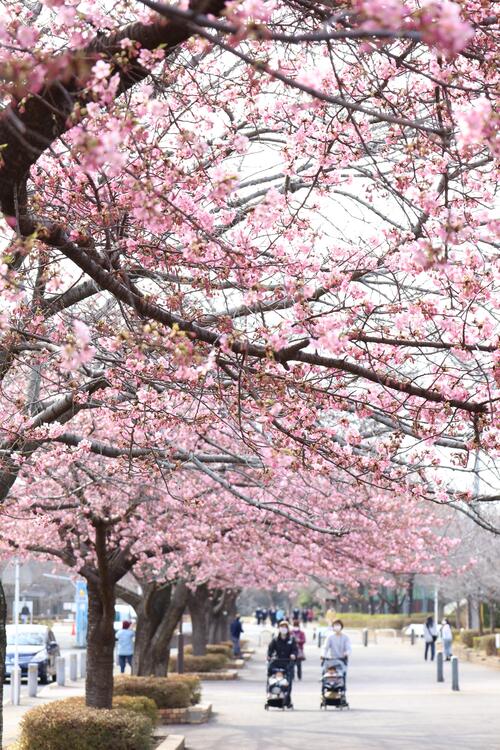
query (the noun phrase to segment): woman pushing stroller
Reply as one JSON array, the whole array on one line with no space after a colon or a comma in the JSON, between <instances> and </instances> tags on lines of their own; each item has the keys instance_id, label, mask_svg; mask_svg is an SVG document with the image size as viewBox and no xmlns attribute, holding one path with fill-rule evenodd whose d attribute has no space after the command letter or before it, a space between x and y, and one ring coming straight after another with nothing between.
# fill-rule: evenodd
<instances>
[{"instance_id":1,"label":"woman pushing stroller","mask_svg":"<svg viewBox=\"0 0 500 750\"><path fill-rule=\"evenodd\" d=\"M328 636L325 643L322 659L323 664L328 665L330 661L340 661L347 667L349 656L352 651L351 643L349 637L343 633L343 624L341 620L337 619L332 624L332 631ZM345 672L344 674L344 684L345 682Z\"/></svg>"},{"instance_id":2,"label":"woman pushing stroller","mask_svg":"<svg viewBox=\"0 0 500 750\"><path fill-rule=\"evenodd\" d=\"M297 660L298 650L297 642L291 633L289 625L287 621L282 621L279 626L279 632L277 636L273 638L269 644L267 656L268 660L268 678L272 677L278 670L286 675L286 679L288 683L288 690L283 704L288 708L292 708L291 695L294 672L294 662Z\"/></svg>"}]
</instances>

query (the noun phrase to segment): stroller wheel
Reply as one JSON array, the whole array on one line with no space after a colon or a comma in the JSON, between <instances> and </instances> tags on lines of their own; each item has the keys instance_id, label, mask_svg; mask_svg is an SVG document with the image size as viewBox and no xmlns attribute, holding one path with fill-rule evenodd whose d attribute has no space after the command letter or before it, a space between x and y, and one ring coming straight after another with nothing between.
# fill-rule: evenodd
<instances>
[{"instance_id":1,"label":"stroller wheel","mask_svg":"<svg viewBox=\"0 0 500 750\"><path fill-rule=\"evenodd\" d=\"M267 712L269 709L269 705L266 703L264 707Z\"/></svg>"}]
</instances>

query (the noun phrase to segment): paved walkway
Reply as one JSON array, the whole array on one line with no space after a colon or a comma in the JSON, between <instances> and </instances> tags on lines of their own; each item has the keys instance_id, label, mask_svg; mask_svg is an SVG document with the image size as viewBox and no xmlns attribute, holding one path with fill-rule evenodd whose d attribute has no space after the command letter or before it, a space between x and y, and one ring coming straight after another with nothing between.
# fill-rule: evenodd
<instances>
[{"instance_id":1,"label":"paved walkway","mask_svg":"<svg viewBox=\"0 0 500 750\"><path fill-rule=\"evenodd\" d=\"M294 712L264 711L265 693L265 669L264 652L261 648L242 673L239 683L204 683L203 700L213 703L216 716L208 725L172 727L172 732L186 735L186 745L189 750L322 750L425 750L500 750L500 671L470 664L460 664L460 692L452 692L449 664L445 664L445 684L436 682L435 665L423 662L423 645L417 644L413 647L388 638L366 648L362 648L359 632L352 634L354 649L350 667L348 693L351 711L319 711L319 650L315 644L308 644L303 682L294 684Z\"/></svg>"}]
</instances>

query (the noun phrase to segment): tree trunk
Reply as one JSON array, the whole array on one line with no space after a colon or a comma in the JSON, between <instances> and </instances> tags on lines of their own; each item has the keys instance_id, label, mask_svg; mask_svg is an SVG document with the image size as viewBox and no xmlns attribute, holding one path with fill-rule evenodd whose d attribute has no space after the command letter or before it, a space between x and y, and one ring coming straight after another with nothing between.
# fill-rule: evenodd
<instances>
[{"instance_id":1,"label":"tree trunk","mask_svg":"<svg viewBox=\"0 0 500 750\"><path fill-rule=\"evenodd\" d=\"M114 585L106 580L101 580L97 583L91 579L87 579L88 587L88 618L87 651L86 700L87 706L99 708L111 708L113 695L114 648L115 644L114 618L115 604Z\"/></svg>"},{"instance_id":2,"label":"tree trunk","mask_svg":"<svg viewBox=\"0 0 500 750\"><path fill-rule=\"evenodd\" d=\"M176 584L159 587L155 584L143 585L143 595L138 605L136 605L137 617L135 646L133 664L133 673L142 676L167 676L170 651L169 646L176 627L186 606L187 596L187 588L182 580Z\"/></svg>"},{"instance_id":3,"label":"tree trunk","mask_svg":"<svg viewBox=\"0 0 500 750\"><path fill-rule=\"evenodd\" d=\"M3 587L0 580L0 749L3 745L3 704L4 682L5 665L6 643L6 633L5 628L7 616L7 612L6 601Z\"/></svg>"},{"instance_id":4,"label":"tree trunk","mask_svg":"<svg viewBox=\"0 0 500 750\"><path fill-rule=\"evenodd\" d=\"M414 587L415 579L413 575L411 575L408 580L407 591L407 605L408 613L410 616L413 612L414 606Z\"/></svg>"},{"instance_id":5,"label":"tree trunk","mask_svg":"<svg viewBox=\"0 0 500 750\"><path fill-rule=\"evenodd\" d=\"M209 619L209 643L214 644L229 640L229 627L231 620L236 616L236 600L239 593L232 590L227 590L223 591L219 590L213 595L213 602Z\"/></svg>"},{"instance_id":6,"label":"tree trunk","mask_svg":"<svg viewBox=\"0 0 500 750\"><path fill-rule=\"evenodd\" d=\"M193 591L188 591L188 606L191 617L192 627L192 641L193 655L198 656L205 656L208 642L209 628L209 620L212 602L207 584L202 584Z\"/></svg>"}]
</instances>

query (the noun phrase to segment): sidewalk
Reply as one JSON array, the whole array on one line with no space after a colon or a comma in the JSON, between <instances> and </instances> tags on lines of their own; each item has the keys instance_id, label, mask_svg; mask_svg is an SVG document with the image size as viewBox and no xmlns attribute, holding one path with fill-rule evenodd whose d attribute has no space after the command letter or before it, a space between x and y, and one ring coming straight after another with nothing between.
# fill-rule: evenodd
<instances>
[{"instance_id":1,"label":"sidewalk","mask_svg":"<svg viewBox=\"0 0 500 750\"><path fill-rule=\"evenodd\" d=\"M361 631L351 631L353 649L348 680L349 711L320 711L319 657L320 651L314 642L306 644L306 657L303 681L293 683L294 712L264 711L265 691L265 649L260 648L234 684L203 683L203 700L214 704L215 717L208 725L182 727L187 746L192 750L259 750L270 747L280 750L332 750L423 750L500 750L500 672L476 664L460 663L460 692L452 692L449 664L445 665L445 683L437 683L435 663L424 662L421 644L412 647L391 638L380 638L378 644L371 644L366 648L361 645ZM256 630L247 625L246 636L253 635Z\"/></svg>"},{"instance_id":2,"label":"sidewalk","mask_svg":"<svg viewBox=\"0 0 500 750\"><path fill-rule=\"evenodd\" d=\"M5 685L4 718L4 730L3 747L6 748L18 739L20 731L20 722L24 714L30 709L36 706L42 705L55 700L84 695L85 680L81 679L75 682L67 682L64 687L59 686L55 683L39 687L37 698L30 698L27 693L27 686L23 683L21 691L21 705L17 706L13 706L10 702L10 684Z\"/></svg>"}]
</instances>

